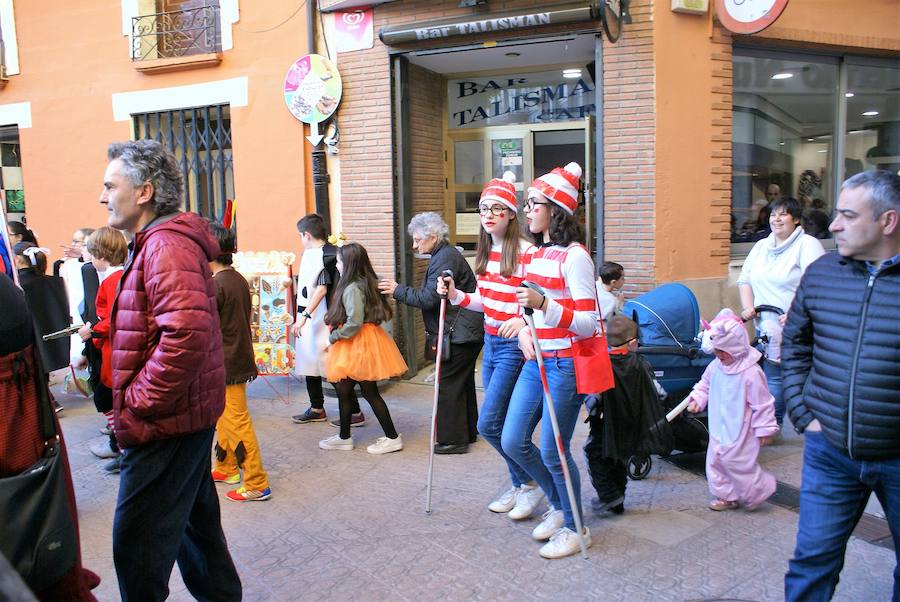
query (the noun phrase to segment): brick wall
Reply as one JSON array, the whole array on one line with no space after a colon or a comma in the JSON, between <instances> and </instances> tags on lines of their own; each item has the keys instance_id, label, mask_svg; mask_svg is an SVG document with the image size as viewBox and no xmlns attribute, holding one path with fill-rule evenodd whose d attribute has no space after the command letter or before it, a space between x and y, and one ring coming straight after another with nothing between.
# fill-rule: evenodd
<instances>
[{"instance_id":1,"label":"brick wall","mask_svg":"<svg viewBox=\"0 0 900 602\"><path fill-rule=\"evenodd\" d=\"M626 291L629 295L655 287L654 243L655 239L655 127L655 84L653 54L652 0L634 0L629 7L633 23L624 27L623 34L616 44L604 43L604 64L605 224L604 260L620 262L626 269Z\"/></svg>"},{"instance_id":2,"label":"brick wall","mask_svg":"<svg viewBox=\"0 0 900 602\"><path fill-rule=\"evenodd\" d=\"M727 274L730 251L730 217L732 196L732 35L717 22L714 26L712 39L713 45L711 56L714 84L712 90L712 150L709 164L713 178L710 193L710 205L713 210L711 220L713 224L718 226L710 236L710 255L718 258L723 274Z\"/></svg>"}]
</instances>

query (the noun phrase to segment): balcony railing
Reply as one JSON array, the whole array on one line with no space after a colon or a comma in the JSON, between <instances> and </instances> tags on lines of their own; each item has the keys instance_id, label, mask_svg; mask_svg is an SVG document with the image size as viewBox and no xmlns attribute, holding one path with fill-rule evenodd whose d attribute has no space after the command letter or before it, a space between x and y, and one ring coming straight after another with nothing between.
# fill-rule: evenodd
<instances>
[{"instance_id":1,"label":"balcony railing","mask_svg":"<svg viewBox=\"0 0 900 602\"><path fill-rule=\"evenodd\" d=\"M132 61L143 61L217 52L220 50L219 9L216 5L139 16L132 19Z\"/></svg>"}]
</instances>

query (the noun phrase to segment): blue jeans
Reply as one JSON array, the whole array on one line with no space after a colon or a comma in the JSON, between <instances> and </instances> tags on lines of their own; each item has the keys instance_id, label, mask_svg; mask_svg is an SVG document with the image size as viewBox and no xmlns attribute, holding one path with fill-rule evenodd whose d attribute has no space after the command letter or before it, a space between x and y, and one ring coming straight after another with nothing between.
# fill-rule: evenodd
<instances>
[{"instance_id":1,"label":"blue jeans","mask_svg":"<svg viewBox=\"0 0 900 602\"><path fill-rule=\"evenodd\" d=\"M829 443L821 432L806 432L805 438L799 523L795 551L785 578L785 598L789 601L801 600L824 601L830 600L838 582L838 577L843 565L847 541L862 515L870 494L873 490L884 509L894 541L897 560L894 571L893 602L900 602L900 497L900 458L877 461L860 461L851 459L846 453Z\"/></svg>"},{"instance_id":2,"label":"blue jeans","mask_svg":"<svg viewBox=\"0 0 900 602\"><path fill-rule=\"evenodd\" d=\"M501 437L512 393L524 362L523 354L518 347L518 338L507 339L486 333L484 339L482 366L482 377L485 394L477 425L478 431L497 451L506 461L513 486L518 487L533 480L529 474L503 451ZM540 417L536 414L535 421ZM532 432L536 426L531 426Z\"/></svg>"},{"instance_id":3,"label":"blue jeans","mask_svg":"<svg viewBox=\"0 0 900 602\"><path fill-rule=\"evenodd\" d=\"M537 481L554 507L563 510L566 527L575 530L574 516L568 497L560 461L544 395L537 362L532 360L525 363L512 395L501 439L503 451ZM545 358L545 368L551 394L555 405L562 443L580 515L581 511L580 481L579 473L569 448L570 442L584 397L576 392L574 365L572 358ZM536 414L543 419L539 450L533 444L531 438L536 422Z\"/></svg>"},{"instance_id":4,"label":"blue jeans","mask_svg":"<svg viewBox=\"0 0 900 602\"><path fill-rule=\"evenodd\" d=\"M778 426L782 425L786 409L783 393L782 378L782 368L780 363L774 363L764 359L762 367L766 378L769 391L774 398L775 415Z\"/></svg>"},{"instance_id":5,"label":"blue jeans","mask_svg":"<svg viewBox=\"0 0 900 602\"><path fill-rule=\"evenodd\" d=\"M122 601L159 601L168 598L168 584L173 564L177 562L187 589L195 599L209 602L240 600L242 593L241 583L228 550L221 524L219 503L210 473L210 454L214 430L210 428L196 433L155 441L125 450L121 462L120 484L113 526L113 555Z\"/></svg>"}]
</instances>

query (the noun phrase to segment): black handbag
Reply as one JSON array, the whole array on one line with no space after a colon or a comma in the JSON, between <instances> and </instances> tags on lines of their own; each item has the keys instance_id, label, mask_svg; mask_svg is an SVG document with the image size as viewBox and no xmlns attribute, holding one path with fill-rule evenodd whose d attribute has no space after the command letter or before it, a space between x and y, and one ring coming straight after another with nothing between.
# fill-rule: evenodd
<instances>
[{"instance_id":1,"label":"black handbag","mask_svg":"<svg viewBox=\"0 0 900 602\"><path fill-rule=\"evenodd\" d=\"M45 445L43 456L34 464L20 474L0 479L0 522L3 532L0 542L0 551L33 591L42 591L55 583L72 569L77 559L78 541L67 498L65 465L61 456L61 446L46 386L35 349L35 367L31 375L39 393L41 430Z\"/></svg>"},{"instance_id":2,"label":"black handbag","mask_svg":"<svg viewBox=\"0 0 900 602\"><path fill-rule=\"evenodd\" d=\"M425 335L425 357L426 361L436 361L437 353L438 335L426 332ZM451 345L450 340L457 320L459 316L460 310L458 310L453 322L448 330L444 332L442 347L442 362L448 361L451 356Z\"/></svg>"}]
</instances>

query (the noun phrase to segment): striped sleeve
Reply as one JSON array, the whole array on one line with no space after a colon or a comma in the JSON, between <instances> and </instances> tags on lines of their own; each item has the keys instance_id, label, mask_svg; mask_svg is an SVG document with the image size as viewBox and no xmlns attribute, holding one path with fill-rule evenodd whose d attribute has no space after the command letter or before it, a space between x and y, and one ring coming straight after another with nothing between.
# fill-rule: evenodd
<instances>
[{"instance_id":1,"label":"striped sleeve","mask_svg":"<svg viewBox=\"0 0 900 602\"><path fill-rule=\"evenodd\" d=\"M569 252L562 267L564 281L571 294L571 299L548 299L544 315L544 319L548 327L562 329L580 336L592 336L596 330L599 318L596 303L596 292L593 274L594 268L593 263L587 252L580 247L576 247Z\"/></svg>"}]
</instances>

